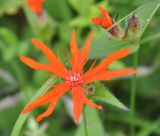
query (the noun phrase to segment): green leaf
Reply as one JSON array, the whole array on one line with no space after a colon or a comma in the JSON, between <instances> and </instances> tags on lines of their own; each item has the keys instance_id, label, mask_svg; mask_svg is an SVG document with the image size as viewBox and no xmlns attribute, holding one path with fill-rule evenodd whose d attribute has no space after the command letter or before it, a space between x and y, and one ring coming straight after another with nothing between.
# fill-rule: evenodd
<instances>
[{"instance_id":1,"label":"green leaf","mask_svg":"<svg viewBox=\"0 0 160 136\"><path fill-rule=\"evenodd\" d=\"M93 2L96 0L86 0L88 1L84 0L69 0L70 5L74 8L74 10L80 14L81 15L87 15L88 13L89 11L90 13L89 9L90 11L92 4L93 6Z\"/></svg>"},{"instance_id":2,"label":"green leaf","mask_svg":"<svg viewBox=\"0 0 160 136\"><path fill-rule=\"evenodd\" d=\"M97 57L96 58L100 56L103 57L110 53L112 52L110 51L114 51L118 49L129 47L131 46L134 50L137 50L139 46L138 45L138 44L129 45L125 45L115 40L111 39L107 36L106 37L106 32L105 32L95 40L92 46L90 57L93 58ZM115 98L112 94L101 86L102 88L101 90L97 89L96 93L95 94L95 99L100 99L118 107L126 110L127 108ZM160 1L158 0L153 0L151 1L150 1L136 10L138 15L138 12L142 17L140 10L143 10L145 6L149 8L145 8L145 9L152 8L148 11L152 11L152 13L145 12L149 15L146 23L148 23L148 19L153 16L153 15L159 6ZM91 122L89 126L95 125L96 126L92 127L93 129L88 130L90 131L94 131L95 128L99 126L101 126L100 122L97 116L99 116L94 111L94 109L92 109L93 111L85 111L88 112L87 117L86 117L89 121L86 122ZM21 114L18 119L13 129L11 136L18 136L23 125L29 114L23 115ZM31 99L29 102L29 103L40 96L47 91L50 87L46 86L46 84L50 84L53 82L54 78L53 76L53 78L49 78L46 82L37 92ZM127 18L133 14L133 12L121 19L118 23L122 22L123 21ZM34 30L37 31L36 28L36 27L33 22L35 22L30 19L30 23L32 24ZM102 95L102 93L99 93L103 90L105 90L106 94L107 95ZM104 135L102 131L97 135ZM102 127L96 130L102 130ZM109 44L108 47L105 45L109 43ZM123 45L125 46L120 46L119 48L119 45ZM112 48L109 50L107 49ZM92 115L93 113L94 117ZM95 121L92 120L95 119ZM25 5L24 8L25 10ZM29 13L28 11L27 13ZM143 31L142 32L143 34ZM107 37L109 38L106 38ZM116 45L118 46L115 46ZM102 48L104 49L101 49Z\"/></svg>"},{"instance_id":3,"label":"green leaf","mask_svg":"<svg viewBox=\"0 0 160 136\"><path fill-rule=\"evenodd\" d=\"M4 42L9 46L13 44L15 45L19 42L18 41L16 34L11 30L7 28L3 27L1 28L0 29L0 37L4 40L2 41L6 41Z\"/></svg>"},{"instance_id":4,"label":"green leaf","mask_svg":"<svg viewBox=\"0 0 160 136\"><path fill-rule=\"evenodd\" d=\"M65 0L58 0L60 1L54 0L47 0L45 3L45 8L50 15L54 18L61 20L67 20L71 19L72 15L71 11L68 5L68 2Z\"/></svg>"},{"instance_id":5,"label":"green leaf","mask_svg":"<svg viewBox=\"0 0 160 136\"><path fill-rule=\"evenodd\" d=\"M3 59L7 62L8 62L14 59L15 55L16 57L17 50L16 46L18 46L18 39L15 33L9 29L4 27L2 28L0 28L0 41L1 45L0 45L1 47L0 48L2 51Z\"/></svg>"},{"instance_id":6,"label":"green leaf","mask_svg":"<svg viewBox=\"0 0 160 136\"><path fill-rule=\"evenodd\" d=\"M134 13L140 20L140 28L137 39L140 39L145 30L148 25L148 24L159 7L160 5L160 1L158 0L149 0L139 8L132 12L128 15L121 19L115 24L110 28L97 37L96 38L91 47L90 57L91 59L96 58L101 58L105 57L112 52L115 51L125 48L131 48L133 51L134 52L138 50L139 48L139 44L137 43L138 41L134 43L121 41L116 40L112 38L107 34L109 29L110 29L117 24L121 24L123 22L128 18L132 16Z\"/></svg>"},{"instance_id":7,"label":"green leaf","mask_svg":"<svg viewBox=\"0 0 160 136\"><path fill-rule=\"evenodd\" d=\"M30 47L31 47L29 43L30 41L29 42L27 38L27 40L25 39L26 40L21 40L19 44L17 45L19 49L17 52L19 53L17 53L18 57L20 55L26 55L30 49Z\"/></svg>"},{"instance_id":8,"label":"green leaf","mask_svg":"<svg viewBox=\"0 0 160 136\"><path fill-rule=\"evenodd\" d=\"M80 17L74 18L70 23L71 26L73 27L77 26L82 27L89 26L90 24L90 18L81 16Z\"/></svg>"},{"instance_id":9,"label":"green leaf","mask_svg":"<svg viewBox=\"0 0 160 136\"><path fill-rule=\"evenodd\" d=\"M1 16L5 13L10 15L15 14L18 10L18 9L21 5L22 4L22 0L0 0L0 16Z\"/></svg>"},{"instance_id":10,"label":"green leaf","mask_svg":"<svg viewBox=\"0 0 160 136\"><path fill-rule=\"evenodd\" d=\"M91 96L91 98L105 102L117 107L121 109L126 110L128 111L129 109L116 98L103 84L99 82L96 82L94 85L95 89L95 93Z\"/></svg>"},{"instance_id":11,"label":"green leaf","mask_svg":"<svg viewBox=\"0 0 160 136\"><path fill-rule=\"evenodd\" d=\"M160 6L160 1L158 0L148 0L148 2L147 2L143 5L141 9L140 9L135 13L140 19L141 24L142 28L141 27L140 37L142 36L147 27L153 16Z\"/></svg>"},{"instance_id":12,"label":"green leaf","mask_svg":"<svg viewBox=\"0 0 160 136\"><path fill-rule=\"evenodd\" d=\"M29 114L20 114L20 115L17 120L12 131L11 136L19 136L20 130L21 130L23 125L25 122L25 121L27 118ZM35 94L28 103L28 104L43 94L48 91L50 87L45 84L51 84L54 83L54 79L56 78L53 77L51 78L50 78L45 82L47 83L44 83L44 84Z\"/></svg>"},{"instance_id":13,"label":"green leaf","mask_svg":"<svg viewBox=\"0 0 160 136\"><path fill-rule=\"evenodd\" d=\"M160 119L157 119L159 120L153 123L151 124L153 125L149 125L140 131L136 136L148 136L153 132L156 130L159 130L160 124Z\"/></svg>"},{"instance_id":14,"label":"green leaf","mask_svg":"<svg viewBox=\"0 0 160 136\"><path fill-rule=\"evenodd\" d=\"M107 1L97 2L99 3L93 4L95 1L96 0L90 0L86 1L80 0L70 0L67 2L69 2L71 6L75 9L76 12L77 10L78 16L72 19L69 24L70 24L71 27L76 27L76 26L81 28L90 27L91 25L91 19L93 16L97 16L101 13L97 12L99 10L97 10L99 6L102 6L108 10L109 9Z\"/></svg>"},{"instance_id":15,"label":"green leaf","mask_svg":"<svg viewBox=\"0 0 160 136\"><path fill-rule=\"evenodd\" d=\"M88 136L104 136L104 131L103 126L99 117L97 110L87 106L86 108L85 106L85 114L86 112L85 116L87 125L87 132ZM85 132L84 127L84 122L82 121L78 128L75 136L82 136L86 135L83 133Z\"/></svg>"}]
</instances>

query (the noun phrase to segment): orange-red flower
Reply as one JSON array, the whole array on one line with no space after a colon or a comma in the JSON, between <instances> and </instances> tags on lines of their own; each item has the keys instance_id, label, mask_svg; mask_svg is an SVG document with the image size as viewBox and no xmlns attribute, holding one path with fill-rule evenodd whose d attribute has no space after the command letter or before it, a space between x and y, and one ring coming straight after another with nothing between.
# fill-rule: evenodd
<instances>
[{"instance_id":1,"label":"orange-red flower","mask_svg":"<svg viewBox=\"0 0 160 136\"><path fill-rule=\"evenodd\" d=\"M22 112L22 113L26 113L31 111L35 108L39 106L41 106L45 104L50 103L50 104L46 112L38 116L36 120L39 121L48 116L52 113L57 102L69 89L71 93L73 98L73 110L76 124L78 122L82 111L83 104L85 104L100 110L102 110L102 106L96 104L89 100L85 95L86 91L83 87L83 85L93 82L97 80L109 80L115 77L122 76L126 75L130 73L136 73L138 72L130 68L126 68L121 70L106 70L107 67L113 62L124 57L130 53L132 51L129 49L125 49L115 52L114 52L104 59L104 61L97 66L94 66L95 62L85 74L83 70L83 69L88 59L88 55L92 38L93 33L91 32L88 39L86 41L82 50L79 50L79 49L76 42L76 34L74 30L72 33L72 38L70 44L72 56L68 55L69 61L71 65L71 69L66 69L66 68L62 63L55 55L46 45L39 41L35 39L32 39L32 43L44 53L48 59L50 63L51 64L42 64L37 62L30 58L24 56L20 56L20 60L27 65L32 68L36 70L45 70L51 72L54 76L59 77L63 79L63 82L58 85L54 86L53 89L52 89L45 94L29 104Z\"/></svg>"},{"instance_id":2,"label":"orange-red flower","mask_svg":"<svg viewBox=\"0 0 160 136\"><path fill-rule=\"evenodd\" d=\"M106 29L112 25L113 24L112 20L107 11L106 11L101 7L99 7L99 9L103 17L96 17L92 18L92 22L97 25L101 25L102 27Z\"/></svg>"},{"instance_id":3,"label":"orange-red flower","mask_svg":"<svg viewBox=\"0 0 160 136\"><path fill-rule=\"evenodd\" d=\"M43 8L43 4L45 0L26 0L27 3L29 7L32 11L33 12L37 15L38 15L42 14Z\"/></svg>"}]
</instances>

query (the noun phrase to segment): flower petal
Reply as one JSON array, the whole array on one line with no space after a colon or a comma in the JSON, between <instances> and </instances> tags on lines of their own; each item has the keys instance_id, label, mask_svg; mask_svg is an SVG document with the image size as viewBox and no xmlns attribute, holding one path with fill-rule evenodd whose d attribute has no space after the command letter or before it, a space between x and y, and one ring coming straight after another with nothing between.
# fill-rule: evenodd
<instances>
[{"instance_id":1,"label":"flower petal","mask_svg":"<svg viewBox=\"0 0 160 136\"><path fill-rule=\"evenodd\" d=\"M97 24L95 25L100 25L105 28L107 28L111 26L112 24L112 22L106 18L100 18L96 17L92 19L92 23Z\"/></svg>"},{"instance_id":2,"label":"flower petal","mask_svg":"<svg viewBox=\"0 0 160 136\"><path fill-rule=\"evenodd\" d=\"M99 9L101 13L107 20L110 25L112 25L112 20L110 16L109 15L106 10L105 10L101 7L99 7Z\"/></svg>"},{"instance_id":3,"label":"flower petal","mask_svg":"<svg viewBox=\"0 0 160 136\"><path fill-rule=\"evenodd\" d=\"M81 53L82 58L85 59L87 56L89 52L92 39L93 33L94 32L90 32L90 34L84 45L83 49Z\"/></svg>"},{"instance_id":4,"label":"flower petal","mask_svg":"<svg viewBox=\"0 0 160 136\"><path fill-rule=\"evenodd\" d=\"M99 9L101 13L103 16L104 17L98 18L100 17L95 17L92 19L92 23L97 24L95 25L100 25L104 28L106 29L112 25L113 23L111 18L107 12L108 11L106 11L101 7L99 7Z\"/></svg>"},{"instance_id":5,"label":"flower petal","mask_svg":"<svg viewBox=\"0 0 160 136\"><path fill-rule=\"evenodd\" d=\"M44 70L53 72L52 68L50 66L43 64L41 64L37 62L30 58L24 56L20 56L20 60L31 68L33 69L40 70Z\"/></svg>"},{"instance_id":6,"label":"flower petal","mask_svg":"<svg viewBox=\"0 0 160 136\"><path fill-rule=\"evenodd\" d=\"M97 74L100 74L105 71L108 66L113 62L126 56L131 52L131 49L124 49L116 52L114 52L111 54L106 58L101 62L103 63L101 63L97 66L95 67L91 70L90 70L84 74L84 77L87 81L87 79L92 77L93 76Z\"/></svg>"},{"instance_id":7,"label":"flower petal","mask_svg":"<svg viewBox=\"0 0 160 136\"><path fill-rule=\"evenodd\" d=\"M73 56L76 56L79 51L78 46L76 40L76 33L74 29L73 29L72 33L72 37L70 43L71 51Z\"/></svg>"},{"instance_id":8,"label":"flower petal","mask_svg":"<svg viewBox=\"0 0 160 136\"><path fill-rule=\"evenodd\" d=\"M130 68L124 68L126 69L118 70L111 70L103 72L99 74L96 74L96 75L92 77L87 79L86 83L95 81L96 80L109 80L113 78L119 77L127 75L131 73L136 74L138 74L138 71L135 70Z\"/></svg>"},{"instance_id":9,"label":"flower petal","mask_svg":"<svg viewBox=\"0 0 160 136\"><path fill-rule=\"evenodd\" d=\"M102 24L103 28L107 29L108 28L113 24L109 21L107 20L109 19L104 18Z\"/></svg>"},{"instance_id":10,"label":"flower petal","mask_svg":"<svg viewBox=\"0 0 160 136\"><path fill-rule=\"evenodd\" d=\"M123 76L127 75L131 73L133 74L137 74L140 73L136 70L129 68L124 68L126 69L118 70L110 70L105 73L102 77L102 79L105 78L103 79L108 80L112 78Z\"/></svg>"},{"instance_id":11,"label":"flower petal","mask_svg":"<svg viewBox=\"0 0 160 136\"><path fill-rule=\"evenodd\" d=\"M78 90L81 88L77 87L73 87L75 88L72 88L73 103L73 111L75 119L75 122L78 123L79 121L80 115L81 117L83 103L80 93L78 93L82 90Z\"/></svg>"},{"instance_id":12,"label":"flower petal","mask_svg":"<svg viewBox=\"0 0 160 136\"><path fill-rule=\"evenodd\" d=\"M51 103L54 102L56 103L61 96L64 95L69 88L66 84L67 83L64 83L60 84L56 86L55 87L53 90L51 90L43 95L43 96L40 97L35 100L28 105L27 106L22 112L22 114L27 113L31 111L35 108L37 107L45 104L51 102Z\"/></svg>"},{"instance_id":13,"label":"flower petal","mask_svg":"<svg viewBox=\"0 0 160 136\"><path fill-rule=\"evenodd\" d=\"M77 71L75 72L81 73L85 64L86 63L88 59L87 58L89 52L92 39L93 33L92 31L89 36L84 45L83 49L80 54L79 61L78 59Z\"/></svg>"},{"instance_id":14,"label":"flower petal","mask_svg":"<svg viewBox=\"0 0 160 136\"><path fill-rule=\"evenodd\" d=\"M80 94L83 96L81 96L83 99L83 103L94 108L99 109L97 110L102 110L103 109L101 105L98 105L88 99L84 94L85 93ZM86 91L82 89L83 91L84 92L88 92Z\"/></svg>"},{"instance_id":15,"label":"flower petal","mask_svg":"<svg viewBox=\"0 0 160 136\"><path fill-rule=\"evenodd\" d=\"M93 19L92 17L92 23L96 24L97 25L102 25L103 21L103 18L98 17L94 17Z\"/></svg>"},{"instance_id":16,"label":"flower petal","mask_svg":"<svg viewBox=\"0 0 160 136\"><path fill-rule=\"evenodd\" d=\"M82 112L82 108L83 104L86 104L92 107L97 109L102 110L102 106L98 105L94 103L85 97L87 96L83 95L85 94L83 93L87 91L83 90L81 86L77 86L79 87L73 87L72 89L73 103L74 105L73 110L75 118L75 122L77 123L79 122L79 118L80 118Z\"/></svg>"},{"instance_id":17,"label":"flower petal","mask_svg":"<svg viewBox=\"0 0 160 136\"><path fill-rule=\"evenodd\" d=\"M51 50L44 44L36 39L33 38L32 40L32 44L33 43L35 47L39 48L46 56L51 64L52 67L58 70L54 72L57 73L55 74L62 76L63 78L64 74L68 71L67 70L60 60L58 59L52 51L53 50Z\"/></svg>"},{"instance_id":18,"label":"flower petal","mask_svg":"<svg viewBox=\"0 0 160 136\"><path fill-rule=\"evenodd\" d=\"M41 14L43 9L42 8L43 4L45 0L26 0L26 4L27 3L29 7L32 11L33 12L38 15L40 15Z\"/></svg>"},{"instance_id":19,"label":"flower petal","mask_svg":"<svg viewBox=\"0 0 160 136\"><path fill-rule=\"evenodd\" d=\"M76 42L76 38L75 37L76 33L73 29L72 34L72 38L70 43L72 55L72 59L71 57L70 62L72 67L72 71L77 73L81 73L83 68L83 67L87 61L87 56L89 51L92 38L93 32L90 33L89 37L86 41L84 45L84 47L82 51L79 50Z\"/></svg>"},{"instance_id":20,"label":"flower petal","mask_svg":"<svg viewBox=\"0 0 160 136\"><path fill-rule=\"evenodd\" d=\"M76 33L74 29L72 32L72 38L70 42L70 45L71 49L72 57L70 61L72 68L72 69L75 73L78 63L78 57L80 54L80 50L79 52L78 46L76 40Z\"/></svg>"},{"instance_id":21,"label":"flower petal","mask_svg":"<svg viewBox=\"0 0 160 136\"><path fill-rule=\"evenodd\" d=\"M48 108L43 114L39 115L36 119L37 122L41 121L42 119L50 115L53 111L55 107L57 101L53 100L55 101L51 102Z\"/></svg>"}]
</instances>

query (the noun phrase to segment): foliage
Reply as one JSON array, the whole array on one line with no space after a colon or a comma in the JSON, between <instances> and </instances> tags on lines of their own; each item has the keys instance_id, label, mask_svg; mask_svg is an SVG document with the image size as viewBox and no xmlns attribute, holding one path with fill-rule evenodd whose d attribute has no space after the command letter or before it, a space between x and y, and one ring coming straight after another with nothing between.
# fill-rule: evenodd
<instances>
[{"instance_id":1,"label":"foliage","mask_svg":"<svg viewBox=\"0 0 160 136\"><path fill-rule=\"evenodd\" d=\"M20 0L1 0L0 3L0 87L0 136L9 136L30 135L37 136L40 131L42 136L58 135L65 136L85 136L85 125L83 122L83 116L81 123L75 126L72 120L72 115L68 112L66 104L64 100L59 102L53 116L39 124L34 121L34 116L46 108L40 108L31 114L22 115L20 113L27 103L29 103L49 90L51 88L46 84L54 84L59 81L55 80L55 77L47 77L43 71L36 71L30 70L19 61L19 55L26 55L36 59L37 61L46 63L46 59L42 53L38 51L31 45L30 40L33 36L46 43L60 58L67 66L66 55L66 50L69 46L72 28L76 28L79 46L81 47L90 30L94 31L94 38L91 49L89 59L91 60L97 58L99 62L105 57L114 51L125 48L132 48L132 53L139 52L139 61L138 70L140 70L140 75L138 76L137 91L136 114L133 116L130 115L129 102L129 98L131 82L131 76L126 77L104 82L96 82L91 85L95 92L89 98L105 106L103 112L99 112L89 107L85 107L84 113L87 126L88 136L106 135L115 136L122 136L129 135L129 125L135 125L137 129L135 136L156 136L160 135L159 104L160 87L159 82L160 62L159 64L160 53L160 49L158 45L160 37L159 29L160 25L159 11L160 1L156 0L139 1L139 0L112 1L82 0L62 0L58 1L54 0L46 0L44 7L45 13L43 17L39 18L34 15L27 6L25 2ZM127 25L127 20L134 15L139 18L140 26L135 37L129 37L128 39L116 40L107 32L118 24L124 32ZM119 12L120 19L111 27L105 30L98 26L91 24L91 18L99 15L98 6L102 6L110 13L113 18ZM109 68L119 69L125 66L132 67L132 54L130 56L113 64ZM43 129L43 124L47 124L47 128Z\"/></svg>"}]
</instances>

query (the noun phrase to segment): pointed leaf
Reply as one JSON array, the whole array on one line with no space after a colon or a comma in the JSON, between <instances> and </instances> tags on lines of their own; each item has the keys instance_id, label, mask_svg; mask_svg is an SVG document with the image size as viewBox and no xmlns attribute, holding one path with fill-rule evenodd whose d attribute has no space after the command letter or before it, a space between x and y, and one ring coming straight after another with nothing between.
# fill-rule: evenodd
<instances>
[{"instance_id":1,"label":"pointed leaf","mask_svg":"<svg viewBox=\"0 0 160 136\"><path fill-rule=\"evenodd\" d=\"M139 48L139 44L137 43L140 39L145 30L148 25L148 24L159 7L160 5L160 1L158 0L149 0L139 8L132 12L128 15L121 19L115 24L112 27L117 24L121 24L123 22L128 18L130 17L134 14L139 18L140 22L140 29L137 35L138 35L137 40L135 43L120 41L116 40L112 38L107 34L109 29L112 29L110 28L97 37L95 41L94 41L92 46L91 47L90 57L91 59L96 58L101 58L105 57L112 52L115 51L125 48L131 48L133 51L134 52L138 50Z\"/></svg>"},{"instance_id":2,"label":"pointed leaf","mask_svg":"<svg viewBox=\"0 0 160 136\"><path fill-rule=\"evenodd\" d=\"M91 98L105 102L117 107L123 110L128 110L126 111L130 110L116 98L103 84L99 82L96 82L94 85L95 89L95 93L91 96Z\"/></svg>"},{"instance_id":3,"label":"pointed leaf","mask_svg":"<svg viewBox=\"0 0 160 136\"><path fill-rule=\"evenodd\" d=\"M130 47L136 51L139 47L138 44L128 45L124 45L127 43L122 43L115 41L117 40L110 39L107 35L106 37L106 32L96 38L95 42L93 42L92 48L90 56L91 58L103 57L109 54L113 51L116 51L118 47L118 49L125 48L126 46ZM103 87L99 90L98 88L94 96L95 99L99 99L105 101L118 107L122 109L127 109L123 104L119 102L117 98L116 98ZM140 12L142 10L144 14L144 8L148 10L150 7L149 12L146 12L147 19L146 25L144 25L144 29L142 32L142 34L145 29L145 28L153 15L158 8L160 4L160 1L158 0L152 0L142 6L135 11L138 11L137 14L139 13L140 17L144 15ZM20 115L13 129L11 136L18 136L23 125L29 114L25 114L27 115ZM32 101L40 96L44 93L50 88L44 84L31 99L31 101ZM36 26L32 23L32 19L28 19L31 21L29 22L35 31L35 36L37 33ZM90 113L87 118L90 118L90 122L91 121L94 119L89 117L93 114L96 116L97 114L92 111L90 111L92 112L86 111ZM95 128L97 127L97 123L100 125L101 125L98 120L100 120L95 117L97 120L91 123L91 127L94 123L96 126ZM123 21L127 18L133 14L133 12L123 18L117 23L119 23ZM49 84L50 84L53 82L54 78L49 78L46 83ZM97 135L104 135L102 131ZM106 92L105 94L102 90L105 90ZM27 11L25 6L24 7L25 11ZM119 45L123 45L125 46L120 46L119 48ZM29 18L29 15L26 17ZM147 15L148 13L149 15L148 17ZM27 12L25 13L30 13L28 12ZM144 21L143 21L144 23L146 22ZM94 129L91 130L94 131ZM26 4L22 4L24 5ZM153 13L150 13L151 12ZM118 46L115 46L116 45ZM109 49L111 50L108 50ZM96 121L96 124L95 123Z\"/></svg>"}]
</instances>

